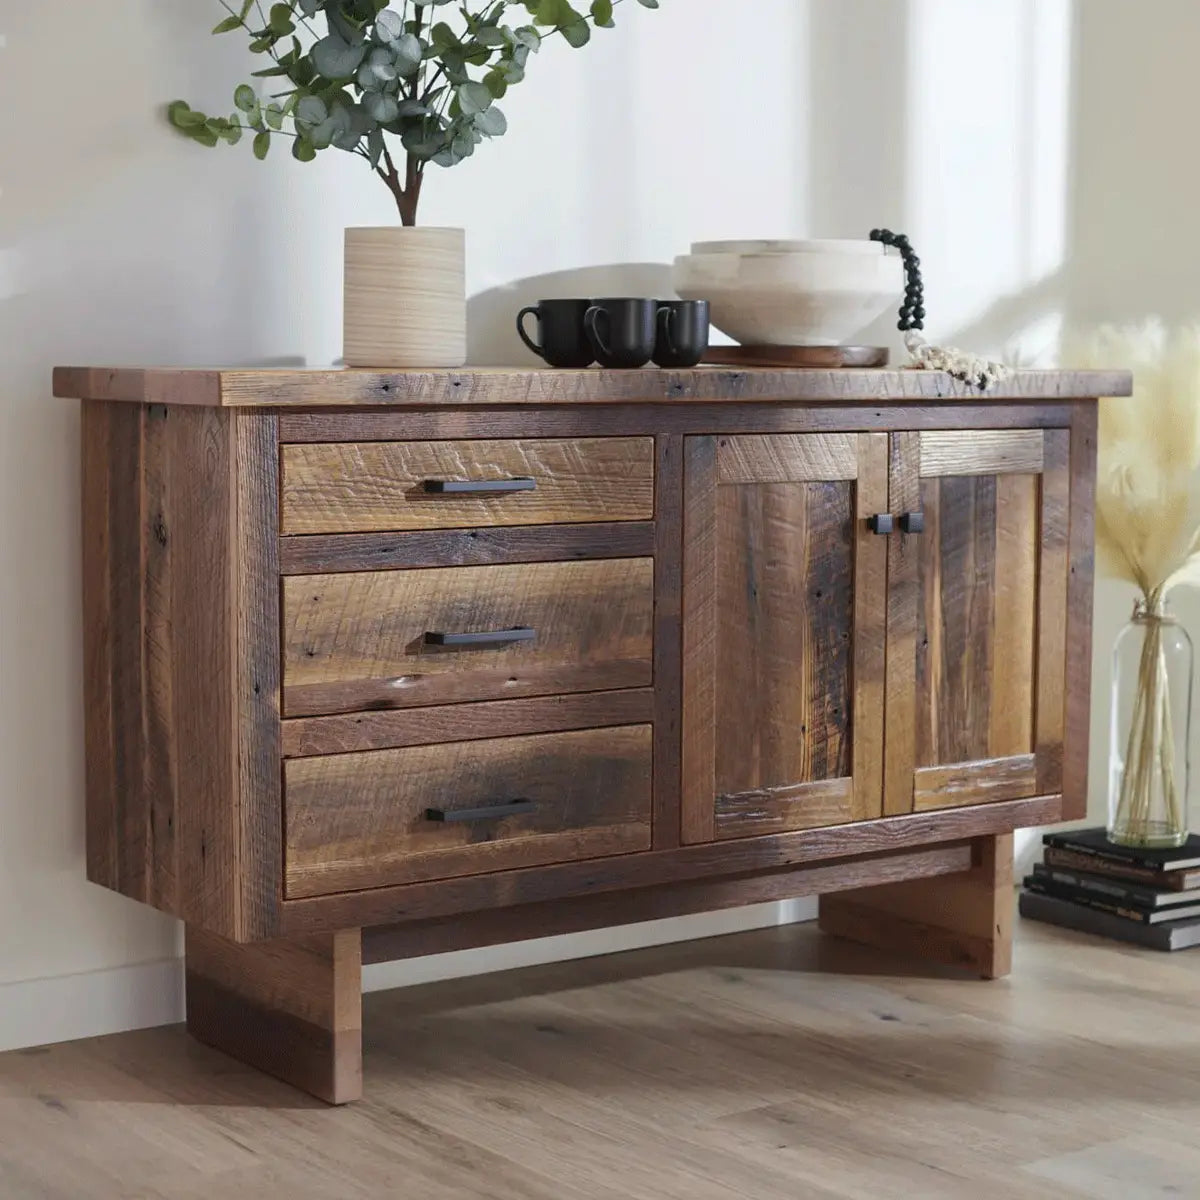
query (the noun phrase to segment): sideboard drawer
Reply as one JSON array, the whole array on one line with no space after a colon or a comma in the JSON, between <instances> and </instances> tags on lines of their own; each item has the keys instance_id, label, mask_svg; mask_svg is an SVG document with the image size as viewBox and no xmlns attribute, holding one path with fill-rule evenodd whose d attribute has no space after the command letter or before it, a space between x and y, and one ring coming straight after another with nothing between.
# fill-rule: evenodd
<instances>
[{"instance_id":1,"label":"sideboard drawer","mask_svg":"<svg viewBox=\"0 0 1200 1200\"><path fill-rule=\"evenodd\" d=\"M284 535L647 520L653 516L654 470L653 438L602 438L293 444L282 447L281 520Z\"/></svg>"},{"instance_id":2,"label":"sideboard drawer","mask_svg":"<svg viewBox=\"0 0 1200 1200\"><path fill-rule=\"evenodd\" d=\"M654 564L651 558L424 569L289 577L283 581L283 687L285 715L294 716L651 686L653 669Z\"/></svg>"},{"instance_id":3,"label":"sideboard drawer","mask_svg":"<svg viewBox=\"0 0 1200 1200\"><path fill-rule=\"evenodd\" d=\"M297 898L643 851L651 847L652 726L640 725L575 732L505 738L291 760L285 764L286 896Z\"/></svg>"}]
</instances>

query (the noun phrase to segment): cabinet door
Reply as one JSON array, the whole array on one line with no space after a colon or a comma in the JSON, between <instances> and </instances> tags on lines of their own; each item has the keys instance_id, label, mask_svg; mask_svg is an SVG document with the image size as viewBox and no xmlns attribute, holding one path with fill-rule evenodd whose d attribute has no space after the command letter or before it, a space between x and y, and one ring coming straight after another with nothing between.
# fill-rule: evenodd
<instances>
[{"instance_id":1,"label":"cabinet door","mask_svg":"<svg viewBox=\"0 0 1200 1200\"><path fill-rule=\"evenodd\" d=\"M1068 569L1069 433L1064 430L899 433L891 436L890 511L897 517L918 512L924 520L922 532L897 531L889 540L885 812L903 813L1049 794L1061 791Z\"/></svg>"},{"instance_id":2,"label":"cabinet door","mask_svg":"<svg viewBox=\"0 0 1200 1200\"><path fill-rule=\"evenodd\" d=\"M693 843L844 823L879 816L882 809L882 761L887 539L869 532L868 516L886 512L888 444L886 433L689 437L685 462L683 789L683 841Z\"/></svg>"}]
</instances>

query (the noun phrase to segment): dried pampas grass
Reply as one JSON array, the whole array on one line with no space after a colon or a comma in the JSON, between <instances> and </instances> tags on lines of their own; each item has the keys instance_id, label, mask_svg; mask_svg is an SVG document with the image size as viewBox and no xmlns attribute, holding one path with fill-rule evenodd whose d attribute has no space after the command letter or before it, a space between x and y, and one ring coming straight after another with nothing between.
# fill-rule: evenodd
<instances>
[{"instance_id":1,"label":"dried pampas grass","mask_svg":"<svg viewBox=\"0 0 1200 1200\"><path fill-rule=\"evenodd\" d=\"M1135 585L1153 612L1170 589L1181 584L1200 585L1200 325L1170 330L1155 321L1138 327L1102 329L1070 355L1073 365L1134 370L1133 396L1103 400L1100 405L1099 468L1096 504L1096 541L1101 571Z\"/></svg>"},{"instance_id":2,"label":"dried pampas grass","mask_svg":"<svg viewBox=\"0 0 1200 1200\"><path fill-rule=\"evenodd\" d=\"M1099 463L1096 504L1096 541L1101 571L1135 585L1146 607L1141 619L1142 641L1128 727L1119 731L1114 705L1114 751L1124 748L1111 782L1109 838L1127 845L1175 845L1187 837L1186 746L1181 761L1176 748L1185 739L1187 712L1174 712L1164 636L1164 598L1174 586L1200 583L1200 325L1169 331L1157 322L1134 328L1101 330L1071 356L1083 365L1134 370L1133 397L1102 400L1100 408Z\"/></svg>"}]
</instances>

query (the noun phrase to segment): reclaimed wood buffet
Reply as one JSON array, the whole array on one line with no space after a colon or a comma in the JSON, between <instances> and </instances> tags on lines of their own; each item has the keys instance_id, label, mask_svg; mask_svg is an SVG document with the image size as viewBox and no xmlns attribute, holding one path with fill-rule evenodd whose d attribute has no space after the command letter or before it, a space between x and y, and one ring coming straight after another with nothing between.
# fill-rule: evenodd
<instances>
[{"instance_id":1,"label":"reclaimed wood buffet","mask_svg":"<svg viewBox=\"0 0 1200 1200\"><path fill-rule=\"evenodd\" d=\"M1124 372L1020 372L985 398L939 373L889 370L289 371L59 368L54 394L82 400L88 878L185 921L187 1021L195 1036L334 1103L361 1094L361 964L817 893L827 932L1001 976L1011 965L1012 830L1083 815L1086 806L1096 397L1130 393Z\"/></svg>"}]
</instances>

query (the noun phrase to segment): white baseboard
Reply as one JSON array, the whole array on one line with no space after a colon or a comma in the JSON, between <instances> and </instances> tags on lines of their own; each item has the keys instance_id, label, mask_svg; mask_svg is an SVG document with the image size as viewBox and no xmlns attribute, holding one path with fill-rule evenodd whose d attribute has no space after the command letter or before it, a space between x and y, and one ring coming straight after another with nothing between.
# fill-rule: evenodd
<instances>
[{"instance_id":1,"label":"white baseboard","mask_svg":"<svg viewBox=\"0 0 1200 1200\"><path fill-rule=\"evenodd\" d=\"M0 1051L78 1039L180 1022L184 1013L182 959L170 959L100 971L0 984Z\"/></svg>"},{"instance_id":2,"label":"white baseboard","mask_svg":"<svg viewBox=\"0 0 1200 1200\"><path fill-rule=\"evenodd\" d=\"M183 962L178 958L93 972L0 984L0 1051L11 1050L176 1023L184 1019ZM815 900L808 899L760 905L451 953L371 966L364 969L364 991L374 991L631 950L807 920L815 916Z\"/></svg>"}]
</instances>

